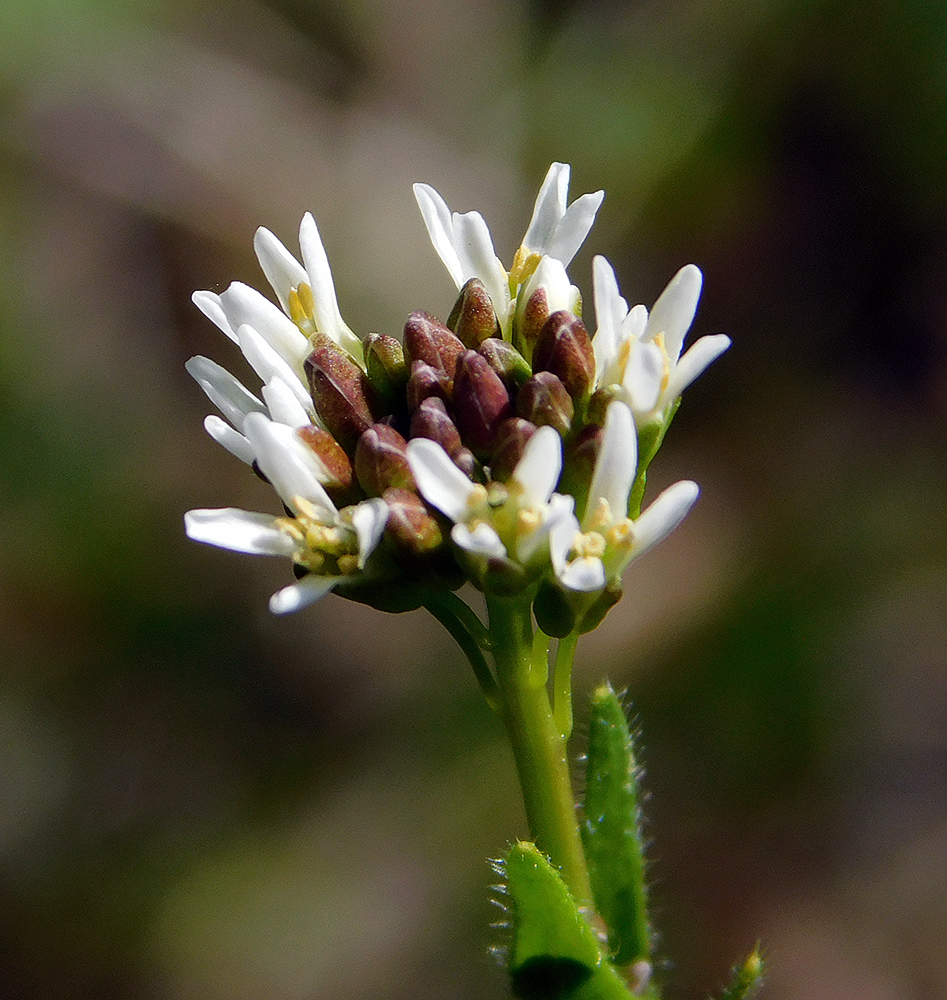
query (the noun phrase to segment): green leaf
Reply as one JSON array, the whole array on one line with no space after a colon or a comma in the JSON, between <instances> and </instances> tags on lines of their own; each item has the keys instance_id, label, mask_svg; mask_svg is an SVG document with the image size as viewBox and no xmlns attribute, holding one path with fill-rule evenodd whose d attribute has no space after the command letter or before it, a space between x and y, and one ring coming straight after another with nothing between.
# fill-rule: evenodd
<instances>
[{"instance_id":1,"label":"green leaf","mask_svg":"<svg viewBox=\"0 0 947 1000\"><path fill-rule=\"evenodd\" d=\"M533 844L521 842L512 847L505 860L506 888L512 904L512 939L509 958L512 992L522 1000L628 1000L632 995L617 971L601 951L596 935L579 909L557 871Z\"/></svg>"},{"instance_id":2,"label":"green leaf","mask_svg":"<svg viewBox=\"0 0 947 1000\"><path fill-rule=\"evenodd\" d=\"M648 959L650 951L650 932L647 917L643 849L639 826L635 762L630 732L621 703L609 685L604 684L593 693L587 759L585 818L581 831L596 908L608 927L610 949L615 963L622 965Z\"/></svg>"}]
</instances>

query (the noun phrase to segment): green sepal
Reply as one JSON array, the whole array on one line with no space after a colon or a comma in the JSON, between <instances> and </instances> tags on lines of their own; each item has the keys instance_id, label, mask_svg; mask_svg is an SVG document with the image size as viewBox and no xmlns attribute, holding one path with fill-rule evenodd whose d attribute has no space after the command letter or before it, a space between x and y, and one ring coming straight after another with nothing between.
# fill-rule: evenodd
<instances>
[{"instance_id":1,"label":"green sepal","mask_svg":"<svg viewBox=\"0 0 947 1000\"><path fill-rule=\"evenodd\" d=\"M742 964L734 966L731 973L731 980L721 996L720 1000L749 1000L754 996L762 985L764 972L764 964L758 945Z\"/></svg>"},{"instance_id":2,"label":"green sepal","mask_svg":"<svg viewBox=\"0 0 947 1000\"><path fill-rule=\"evenodd\" d=\"M512 847L505 860L506 888L512 908L512 940L509 953L509 968L513 993L522 1000L626 1000L633 996L618 972L602 952L596 935L578 907L558 872L534 844L519 842Z\"/></svg>"},{"instance_id":3,"label":"green sepal","mask_svg":"<svg viewBox=\"0 0 947 1000\"><path fill-rule=\"evenodd\" d=\"M612 957L618 966L649 959L650 935L646 904L643 847L639 826L635 760L630 732L620 700L607 683L593 693L587 756L585 818L581 833L596 908L607 926Z\"/></svg>"}]
</instances>

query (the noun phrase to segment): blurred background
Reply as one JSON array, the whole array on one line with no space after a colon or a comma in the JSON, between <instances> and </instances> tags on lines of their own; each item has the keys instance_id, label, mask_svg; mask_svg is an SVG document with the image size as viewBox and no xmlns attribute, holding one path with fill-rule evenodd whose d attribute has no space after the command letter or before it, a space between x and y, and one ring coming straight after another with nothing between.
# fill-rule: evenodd
<instances>
[{"instance_id":1,"label":"blurred background","mask_svg":"<svg viewBox=\"0 0 947 1000\"><path fill-rule=\"evenodd\" d=\"M235 349L189 302L193 288L221 290L234 278L264 287L250 241L263 223L294 249L301 213L315 213L333 265L343 313L354 330L398 333L409 310L450 311L453 287L427 240L409 184L431 182L456 210L480 209L509 263L549 162L573 163L572 195L606 189L597 227L570 272L591 301L591 254L608 255L629 301L651 303L680 264L698 262L706 281L694 334L729 332L734 347L690 389L651 477L655 487L685 476L701 482L702 499L681 530L627 573L625 599L579 648L578 697L604 676L625 687L643 736L655 910L669 999L705 998L760 938L770 961L768 1000L924 1000L947 995L947 10L941 0L640 0L631 4L590 0L137 0L0 0L0 996L28 1000L266 1000L504 998L508 986L487 950L502 941L485 898L493 858L525 830L510 753L459 652L422 612L392 618L333 597L288 621L269 617L265 598L288 580L286 566L187 543L180 520L186 508L231 505L275 512L273 495L200 429L209 405L182 365L199 352L239 371Z\"/></svg>"}]
</instances>

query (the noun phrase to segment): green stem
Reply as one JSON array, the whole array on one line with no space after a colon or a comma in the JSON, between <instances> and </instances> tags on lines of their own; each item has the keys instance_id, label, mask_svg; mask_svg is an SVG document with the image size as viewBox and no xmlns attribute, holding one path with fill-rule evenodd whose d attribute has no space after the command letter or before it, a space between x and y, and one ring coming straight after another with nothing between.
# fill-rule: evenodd
<instances>
[{"instance_id":1,"label":"green stem","mask_svg":"<svg viewBox=\"0 0 947 1000\"><path fill-rule=\"evenodd\" d=\"M481 649L486 645L485 629L476 614L459 598L451 592L429 594L423 605L447 630L459 645L470 663L487 702L494 711L501 712L501 699L500 690Z\"/></svg>"},{"instance_id":2,"label":"green stem","mask_svg":"<svg viewBox=\"0 0 947 1000\"><path fill-rule=\"evenodd\" d=\"M530 607L527 601L488 596L489 623L501 701L500 710L508 731L521 785L530 833L534 841L558 869L578 906L591 906L592 897L588 871L578 829L565 741L554 718L545 682L545 671L534 662Z\"/></svg>"},{"instance_id":3,"label":"green stem","mask_svg":"<svg viewBox=\"0 0 947 1000\"><path fill-rule=\"evenodd\" d=\"M572 732L573 720L571 683L574 658L579 636L576 631L559 640L556 654L553 681L553 711L557 727L563 739L568 740Z\"/></svg>"}]
</instances>

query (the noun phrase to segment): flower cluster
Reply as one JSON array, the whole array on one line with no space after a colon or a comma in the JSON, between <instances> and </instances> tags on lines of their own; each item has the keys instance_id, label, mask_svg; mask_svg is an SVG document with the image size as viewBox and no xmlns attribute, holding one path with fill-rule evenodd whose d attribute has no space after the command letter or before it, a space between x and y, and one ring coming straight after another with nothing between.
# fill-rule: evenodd
<instances>
[{"instance_id":1,"label":"flower cluster","mask_svg":"<svg viewBox=\"0 0 947 1000\"><path fill-rule=\"evenodd\" d=\"M294 611L331 591L396 611L423 603L426 588L454 589L467 579L490 593L528 593L542 628L555 636L588 629L618 599L622 572L630 560L673 531L697 497L696 484L679 481L640 513L644 473L684 388L730 344L725 335L702 337L682 356L683 341L696 310L702 275L692 264L679 271L650 312L641 304L629 310L608 261L598 256L592 265L596 332L590 336L581 318L581 297L565 271L592 226L604 193L587 194L568 204L569 166L555 163L548 172L522 243L508 271L498 259L488 228L479 213L453 214L433 187L415 184L415 195L434 246L460 294L445 323L422 310L409 315L401 339L373 332L360 339L341 317L326 253L312 215L305 215L300 231L301 264L267 229L258 230L253 244L279 304L236 282L222 293L196 292L194 302L237 345L263 384L258 396L209 358L193 357L186 367L221 413L206 418L207 433L272 484L285 506L285 517L229 509L189 511L185 519L190 538L243 552L291 557L298 581L272 596L274 612Z\"/></svg>"}]
</instances>

